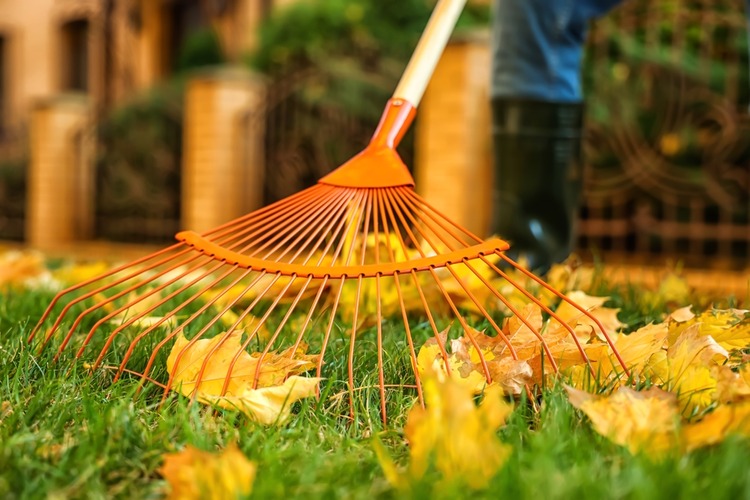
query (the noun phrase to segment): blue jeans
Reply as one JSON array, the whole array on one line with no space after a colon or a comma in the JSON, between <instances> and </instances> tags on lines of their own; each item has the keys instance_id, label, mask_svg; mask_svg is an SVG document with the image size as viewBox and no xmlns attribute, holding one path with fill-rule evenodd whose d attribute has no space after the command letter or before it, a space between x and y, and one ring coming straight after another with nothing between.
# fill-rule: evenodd
<instances>
[{"instance_id":1,"label":"blue jeans","mask_svg":"<svg viewBox=\"0 0 750 500\"><path fill-rule=\"evenodd\" d=\"M495 0L493 14L493 59L491 97L527 98L554 102L573 103L582 101L580 76L584 42L589 21L604 14L624 0Z\"/></svg>"}]
</instances>

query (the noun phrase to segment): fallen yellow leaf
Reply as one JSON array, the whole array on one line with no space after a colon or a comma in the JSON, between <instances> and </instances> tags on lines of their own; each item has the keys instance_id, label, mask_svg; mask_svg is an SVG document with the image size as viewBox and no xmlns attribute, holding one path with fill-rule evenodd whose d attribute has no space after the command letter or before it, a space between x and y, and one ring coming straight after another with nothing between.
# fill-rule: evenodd
<instances>
[{"instance_id":1,"label":"fallen yellow leaf","mask_svg":"<svg viewBox=\"0 0 750 500\"><path fill-rule=\"evenodd\" d=\"M250 419L264 425L281 424L287 421L291 415L291 405L302 398L315 397L321 378L312 377L290 376L282 385L258 388L259 389L246 388L236 396L219 396L200 392L198 398L203 402L228 409L235 409L241 411Z\"/></svg>"},{"instance_id":2,"label":"fallen yellow leaf","mask_svg":"<svg viewBox=\"0 0 750 500\"><path fill-rule=\"evenodd\" d=\"M690 327L697 324L700 335L710 336L723 348L729 350L745 348L750 345L750 313L746 310L733 309L717 310L717 309L706 311L697 316L683 309L677 314L673 313L670 317L670 340L674 340Z\"/></svg>"},{"instance_id":3,"label":"fallen yellow leaf","mask_svg":"<svg viewBox=\"0 0 750 500\"><path fill-rule=\"evenodd\" d=\"M320 379L294 376L316 367L319 355L305 355L306 345L302 345L294 353L291 347L279 354L268 352L261 361L261 353L250 354L244 350L241 341L242 331L234 331L218 335L210 339L200 339L194 342L188 340L182 335L178 336L167 360L167 369L171 377L172 388L189 397L195 395L198 400L226 408L238 408L256 421L267 424L282 421L289 415L289 406L298 399L315 395L315 389ZM257 388L253 389L257 377Z\"/></svg>"},{"instance_id":4,"label":"fallen yellow leaf","mask_svg":"<svg viewBox=\"0 0 750 500\"><path fill-rule=\"evenodd\" d=\"M483 402L477 407L474 402L473 390L451 378L442 379L427 375L424 380L425 408L415 406L409 413L404 431L409 445L410 462L405 473L401 474L396 471L382 448L376 451L385 470L387 479L396 487L403 487L412 481L421 479L432 465L441 475L440 484L463 484L473 489L483 489L506 461L511 448L501 442L497 435L497 429L502 426L512 410L512 406L503 400L501 387L491 386L485 390Z\"/></svg>"},{"instance_id":5,"label":"fallen yellow leaf","mask_svg":"<svg viewBox=\"0 0 750 500\"><path fill-rule=\"evenodd\" d=\"M683 437L685 449L689 451L702 447L716 444L724 440L728 435L735 434L750 436L750 401L745 401L738 404L721 405L699 422L685 426L683 430Z\"/></svg>"},{"instance_id":6,"label":"fallen yellow leaf","mask_svg":"<svg viewBox=\"0 0 750 500\"><path fill-rule=\"evenodd\" d=\"M251 494L256 474L256 465L245 457L235 443L218 453L211 453L189 446L178 452L165 455L163 464L159 471L169 484L170 490L168 498L178 500L226 499L233 498L245 497Z\"/></svg>"},{"instance_id":7,"label":"fallen yellow leaf","mask_svg":"<svg viewBox=\"0 0 750 500\"><path fill-rule=\"evenodd\" d=\"M604 341L603 333L612 336L619 330L626 326L624 323L620 322L617 316L619 309L608 308L602 306L610 297L600 297L590 296L579 290L567 293L567 298L590 314L586 315L567 301L563 301L555 312L561 320L574 328L585 341L592 335ZM552 319L551 323L556 327L560 326L560 322ZM595 319L604 327L604 332L602 330Z\"/></svg>"},{"instance_id":8,"label":"fallen yellow leaf","mask_svg":"<svg viewBox=\"0 0 750 500\"><path fill-rule=\"evenodd\" d=\"M417 368L420 376L424 377L432 373L441 380L447 378L451 378L470 389L473 393L477 393L481 392L486 384L486 377L478 371L474 370L474 366L469 359L460 359L456 353L448 353L447 361L444 357L436 339L430 338L420 349L417 356Z\"/></svg>"},{"instance_id":9,"label":"fallen yellow leaf","mask_svg":"<svg viewBox=\"0 0 750 500\"><path fill-rule=\"evenodd\" d=\"M678 443L679 431L679 416L676 399L673 395L654 387L647 391L638 392L626 387L621 387L610 396L598 397L571 387L566 387L572 405L585 413L590 419L595 430L615 443L626 448L633 454L647 453L658 458L674 449Z\"/></svg>"},{"instance_id":10,"label":"fallen yellow leaf","mask_svg":"<svg viewBox=\"0 0 750 500\"><path fill-rule=\"evenodd\" d=\"M663 388L677 394L685 415L690 415L698 409L704 409L711 405L717 386L717 380L712 376L711 368L729 357L727 351L714 341L712 337L702 335L697 323L681 332L679 336L668 348L666 352L662 351L652 356L647 372L653 375L655 382L663 384Z\"/></svg>"}]
</instances>

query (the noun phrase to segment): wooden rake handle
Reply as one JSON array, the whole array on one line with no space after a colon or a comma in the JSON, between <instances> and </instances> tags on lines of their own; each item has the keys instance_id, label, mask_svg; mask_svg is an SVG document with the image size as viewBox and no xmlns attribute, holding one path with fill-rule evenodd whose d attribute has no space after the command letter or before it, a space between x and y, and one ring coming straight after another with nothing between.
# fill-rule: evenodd
<instances>
[{"instance_id":1,"label":"wooden rake handle","mask_svg":"<svg viewBox=\"0 0 750 500\"><path fill-rule=\"evenodd\" d=\"M468 0L439 0L393 95L393 99L402 99L417 107L421 100L429 81L451 35L459 16Z\"/></svg>"}]
</instances>

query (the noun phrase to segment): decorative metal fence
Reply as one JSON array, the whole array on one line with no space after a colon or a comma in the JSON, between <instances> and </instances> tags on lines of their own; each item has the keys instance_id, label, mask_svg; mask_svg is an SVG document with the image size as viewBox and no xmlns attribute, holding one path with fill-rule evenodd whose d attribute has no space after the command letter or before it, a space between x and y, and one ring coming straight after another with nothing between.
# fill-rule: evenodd
<instances>
[{"instance_id":1,"label":"decorative metal fence","mask_svg":"<svg viewBox=\"0 0 750 500\"><path fill-rule=\"evenodd\" d=\"M747 26L744 0L630 0L594 25L590 34L586 63L587 124L586 153L588 172L585 206L581 214L580 247L642 256L673 255L693 265L746 266L750 252L750 138Z\"/></svg>"},{"instance_id":2,"label":"decorative metal fence","mask_svg":"<svg viewBox=\"0 0 750 500\"><path fill-rule=\"evenodd\" d=\"M25 130L15 129L4 129L0 138L0 240L10 240L21 241L24 237L24 226L26 203L26 172L28 161L27 135Z\"/></svg>"}]
</instances>

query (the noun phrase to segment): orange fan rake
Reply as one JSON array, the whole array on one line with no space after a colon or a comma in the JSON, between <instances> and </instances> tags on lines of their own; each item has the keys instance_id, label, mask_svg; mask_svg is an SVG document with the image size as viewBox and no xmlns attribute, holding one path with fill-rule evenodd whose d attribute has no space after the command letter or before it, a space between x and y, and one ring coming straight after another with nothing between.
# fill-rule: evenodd
<instances>
[{"instance_id":1,"label":"orange fan rake","mask_svg":"<svg viewBox=\"0 0 750 500\"><path fill-rule=\"evenodd\" d=\"M556 296L598 327L607 341L602 343L627 375L627 369L599 320L504 254L510 245L499 239L483 240L454 223L414 192L414 181L395 149L414 117L416 107L466 0L440 0L368 147L313 187L202 234L179 232L176 244L58 293L29 337L45 346L56 345L56 357L73 348L77 357L87 357L91 367L114 366L116 380L127 372L148 381L161 378L165 396L175 386L174 371L168 377L160 367L178 339L186 345L169 357L177 366L188 359L187 351L201 339L218 339L199 368L194 388L207 379L209 359L242 331L242 338L223 378L221 392L228 395L232 372L243 351L252 352L257 362L252 384L258 386L263 363L280 351L291 359L306 345L319 350L317 376L327 375L324 360L346 372L350 401L356 384L373 376L372 386L378 391L382 418L386 418L386 387L412 385L422 400L418 348L428 338L435 339L445 368L452 362L445 337L452 324L478 355L478 368L488 383L492 381L487 352L480 343L488 341L473 328L483 328L510 360L519 360L518 330L535 341L545 366L554 372L560 369L539 322L530 320L529 308L559 325L580 364L594 371L583 342L572 327L536 296L538 291ZM414 380L404 381L387 366L388 346L396 340L396 348L408 349ZM510 313L517 318L517 328L511 332L502 320ZM358 344L371 356L356 363Z\"/></svg>"}]
</instances>

